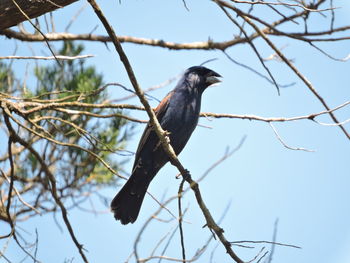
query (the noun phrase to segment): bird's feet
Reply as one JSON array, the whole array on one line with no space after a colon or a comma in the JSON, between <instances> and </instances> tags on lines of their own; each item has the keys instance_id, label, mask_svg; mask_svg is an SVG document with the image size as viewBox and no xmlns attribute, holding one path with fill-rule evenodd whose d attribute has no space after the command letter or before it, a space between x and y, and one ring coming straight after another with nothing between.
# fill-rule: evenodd
<instances>
[{"instance_id":1,"label":"bird's feet","mask_svg":"<svg viewBox=\"0 0 350 263\"><path fill-rule=\"evenodd\" d=\"M182 176L185 181L193 180L191 178L191 175L189 170L185 169L184 173L182 173Z\"/></svg>"},{"instance_id":2,"label":"bird's feet","mask_svg":"<svg viewBox=\"0 0 350 263\"><path fill-rule=\"evenodd\" d=\"M181 174L176 175L176 179L180 179L181 177L186 181L191 180L191 178L190 171L186 169L185 169L184 173L179 173Z\"/></svg>"},{"instance_id":3,"label":"bird's feet","mask_svg":"<svg viewBox=\"0 0 350 263\"><path fill-rule=\"evenodd\" d=\"M165 129L163 134L168 144L170 144L170 137L169 137L171 133L172 132L170 132L166 130Z\"/></svg>"}]
</instances>

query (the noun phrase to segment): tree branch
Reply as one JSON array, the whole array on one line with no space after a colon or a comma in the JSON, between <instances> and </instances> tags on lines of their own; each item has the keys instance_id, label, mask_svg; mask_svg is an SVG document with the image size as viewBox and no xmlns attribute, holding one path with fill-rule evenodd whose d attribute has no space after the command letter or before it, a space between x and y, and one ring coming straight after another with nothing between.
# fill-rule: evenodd
<instances>
[{"instance_id":1,"label":"tree branch","mask_svg":"<svg viewBox=\"0 0 350 263\"><path fill-rule=\"evenodd\" d=\"M30 18L35 18L46 13L50 12L68 5L73 3L78 0L48 0L44 1L38 0L34 0L30 1L26 0L16 0L17 3L21 8L28 16ZM22 22L28 20L20 11L17 7L12 0L0 0L0 10L2 10L0 13L0 30L8 28L16 25Z\"/></svg>"},{"instance_id":2,"label":"tree branch","mask_svg":"<svg viewBox=\"0 0 350 263\"><path fill-rule=\"evenodd\" d=\"M264 30L262 30L254 23L253 23L249 17L250 15L245 13L238 9L236 7L221 0L215 0L216 4L217 2L220 7L226 7L234 11L237 15L241 17L260 35L263 39L276 53L281 59L302 81L328 111L330 111L330 108L321 95L317 91L313 86L311 82L288 60L284 55L273 43L267 36L264 32ZM350 141L350 135L344 127L343 125L338 125L345 135ZM336 117L332 112L328 112L330 116L335 123L340 124Z\"/></svg>"},{"instance_id":3,"label":"tree branch","mask_svg":"<svg viewBox=\"0 0 350 263\"><path fill-rule=\"evenodd\" d=\"M72 56L68 56L56 55L55 57L53 56L15 56L0 56L0 59L26 59L45 60L52 60L56 59L61 60L71 60L87 58L94 57L94 55L86 55Z\"/></svg>"},{"instance_id":4,"label":"tree branch","mask_svg":"<svg viewBox=\"0 0 350 263\"><path fill-rule=\"evenodd\" d=\"M14 142L18 142L24 147L28 149L35 157L39 162L48 177L51 184L51 192L54 199L58 206L60 207L63 219L66 225L71 237L79 252L84 262L88 262L84 252L83 251L83 247L78 241L75 235L71 224L68 218L67 210L61 200L57 193L56 179L38 152L30 145L27 142L17 135L12 126L9 119L9 113L5 108L5 113L4 117L6 125L9 131ZM12 155L9 153L10 157Z\"/></svg>"},{"instance_id":5,"label":"tree branch","mask_svg":"<svg viewBox=\"0 0 350 263\"><path fill-rule=\"evenodd\" d=\"M120 43L130 43L142 45L155 46L165 48L172 50L176 50L185 49L193 50L197 49L202 50L211 50L213 49L224 50L231 46L242 43L246 43L246 39L242 38L235 38L231 40L220 42L216 42L211 40L205 41L194 42L186 43L177 43L163 40L159 39L154 39L142 38L130 36L116 36ZM45 40L45 38L50 41L80 40L89 41L103 42L104 43L109 42L113 42L110 36L105 36L89 34L85 34L59 33L47 33L43 36L38 34L34 34L19 32L9 29L0 30L0 35L4 35L8 37L23 41L36 42L40 42Z\"/></svg>"}]
</instances>

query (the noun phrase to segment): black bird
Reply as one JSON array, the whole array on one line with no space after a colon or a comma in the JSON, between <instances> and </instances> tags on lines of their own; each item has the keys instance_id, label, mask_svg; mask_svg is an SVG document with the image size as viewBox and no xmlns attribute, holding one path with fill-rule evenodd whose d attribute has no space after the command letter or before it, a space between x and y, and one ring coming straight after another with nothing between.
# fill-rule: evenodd
<instances>
[{"instance_id":1,"label":"black bird","mask_svg":"<svg viewBox=\"0 0 350 263\"><path fill-rule=\"evenodd\" d=\"M186 70L184 74L176 86L160 103L155 110L156 116L162 128L168 132L171 145L177 155L181 152L189 139L198 122L200 110L202 93L207 87L221 81L216 77L221 77L219 74L207 68L200 66L195 66ZM162 146L157 135L149 122L140 140L136 154L131 176L123 187L115 197L111 203L111 208L114 213L115 220L120 220L122 224L134 223L138 216L145 194L150 183L159 170L169 161L169 159Z\"/></svg>"}]
</instances>

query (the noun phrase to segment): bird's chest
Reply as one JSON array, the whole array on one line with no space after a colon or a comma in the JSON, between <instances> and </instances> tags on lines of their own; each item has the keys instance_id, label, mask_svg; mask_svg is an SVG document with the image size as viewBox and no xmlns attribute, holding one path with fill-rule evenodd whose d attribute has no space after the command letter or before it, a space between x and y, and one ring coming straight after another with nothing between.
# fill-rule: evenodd
<instances>
[{"instance_id":1,"label":"bird's chest","mask_svg":"<svg viewBox=\"0 0 350 263\"><path fill-rule=\"evenodd\" d=\"M183 97L173 101L169 106L170 108L164 124L166 130L173 134L177 134L177 135L186 137L191 135L196 126L198 122L199 113L200 109L200 98L191 97L187 96L183 96Z\"/></svg>"},{"instance_id":2,"label":"bird's chest","mask_svg":"<svg viewBox=\"0 0 350 263\"><path fill-rule=\"evenodd\" d=\"M194 98L186 98L181 101L173 104L175 105L173 105L174 110L172 110L173 115L172 118L180 125L191 125L191 124L195 125L197 124L200 108L200 99Z\"/></svg>"},{"instance_id":3,"label":"bird's chest","mask_svg":"<svg viewBox=\"0 0 350 263\"><path fill-rule=\"evenodd\" d=\"M199 96L193 96L193 94L179 93L174 95L170 102L166 113L161 122L163 129L169 132L170 141L176 153L179 154L187 142L191 135L197 125L199 116L200 109L201 97Z\"/></svg>"}]
</instances>

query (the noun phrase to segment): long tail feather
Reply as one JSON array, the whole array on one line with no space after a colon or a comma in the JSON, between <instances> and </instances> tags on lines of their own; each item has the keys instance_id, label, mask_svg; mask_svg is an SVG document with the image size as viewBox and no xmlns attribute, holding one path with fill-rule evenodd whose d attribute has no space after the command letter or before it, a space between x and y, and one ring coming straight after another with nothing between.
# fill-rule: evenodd
<instances>
[{"instance_id":1,"label":"long tail feather","mask_svg":"<svg viewBox=\"0 0 350 263\"><path fill-rule=\"evenodd\" d=\"M137 218L145 195L148 187L151 180L150 177L145 174L142 174L142 171L135 171L132 175L127 182L118 193L114 198L111 203L111 208L114 213L115 220L120 220L122 224L134 223Z\"/></svg>"}]
</instances>

